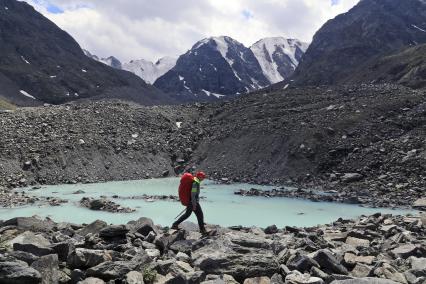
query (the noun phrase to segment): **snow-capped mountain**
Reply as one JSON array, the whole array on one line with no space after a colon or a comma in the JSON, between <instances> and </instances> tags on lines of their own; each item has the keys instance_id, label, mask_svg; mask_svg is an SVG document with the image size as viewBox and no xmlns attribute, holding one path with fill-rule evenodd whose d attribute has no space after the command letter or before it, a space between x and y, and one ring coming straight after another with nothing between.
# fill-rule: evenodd
<instances>
[{"instance_id":1,"label":"snow-capped mountain","mask_svg":"<svg viewBox=\"0 0 426 284\"><path fill-rule=\"evenodd\" d=\"M156 80L156 79L162 76L176 65L177 58L169 57L165 57L160 59L154 64L153 62L142 59L140 60L132 60L128 63L123 64L122 69L129 71L144 79L146 83L153 84Z\"/></svg>"},{"instance_id":2,"label":"snow-capped mountain","mask_svg":"<svg viewBox=\"0 0 426 284\"><path fill-rule=\"evenodd\" d=\"M295 39L288 39L280 37L263 38L250 47L261 67L264 74L271 84L282 81L289 77L295 70L299 63L301 58L308 48L309 44L301 42Z\"/></svg>"},{"instance_id":3,"label":"snow-capped mountain","mask_svg":"<svg viewBox=\"0 0 426 284\"><path fill-rule=\"evenodd\" d=\"M308 45L297 40L280 38L268 38L261 40L249 48L228 36L205 38L198 42L186 53L180 57L173 68L155 81L154 85L167 93L184 97L188 100L208 100L220 97L244 94L267 86L280 81L293 73Z\"/></svg>"},{"instance_id":4,"label":"snow-capped mountain","mask_svg":"<svg viewBox=\"0 0 426 284\"><path fill-rule=\"evenodd\" d=\"M113 56L111 56L107 58L100 58L96 55L92 54L87 50L83 49L84 54L89 57L95 60L105 64L116 69L122 69L122 64L118 59Z\"/></svg>"},{"instance_id":5,"label":"snow-capped mountain","mask_svg":"<svg viewBox=\"0 0 426 284\"><path fill-rule=\"evenodd\" d=\"M229 37L221 36L223 37L213 37L204 39L198 42L186 53L177 60L176 66L156 81L153 85L169 93L185 97L189 100L207 100L219 97L245 93L268 85L269 82L262 72L259 64L252 51L237 41Z\"/></svg>"}]
</instances>

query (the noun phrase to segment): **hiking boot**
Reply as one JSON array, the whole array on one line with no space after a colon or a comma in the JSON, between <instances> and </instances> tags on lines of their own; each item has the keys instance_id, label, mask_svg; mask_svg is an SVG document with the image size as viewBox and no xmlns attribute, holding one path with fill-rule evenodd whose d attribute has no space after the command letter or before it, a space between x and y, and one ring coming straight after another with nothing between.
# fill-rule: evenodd
<instances>
[{"instance_id":1,"label":"hiking boot","mask_svg":"<svg viewBox=\"0 0 426 284\"><path fill-rule=\"evenodd\" d=\"M200 232L203 237L206 236L208 236L208 231L207 233L206 229L200 229Z\"/></svg>"},{"instance_id":2,"label":"hiking boot","mask_svg":"<svg viewBox=\"0 0 426 284\"><path fill-rule=\"evenodd\" d=\"M173 224L171 227L171 229L175 230L179 230L178 224Z\"/></svg>"}]
</instances>

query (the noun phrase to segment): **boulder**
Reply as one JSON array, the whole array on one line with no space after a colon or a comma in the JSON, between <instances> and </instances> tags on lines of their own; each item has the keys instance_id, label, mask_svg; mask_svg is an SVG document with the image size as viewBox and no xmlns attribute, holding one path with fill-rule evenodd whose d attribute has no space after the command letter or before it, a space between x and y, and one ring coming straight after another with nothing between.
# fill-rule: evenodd
<instances>
[{"instance_id":1,"label":"boulder","mask_svg":"<svg viewBox=\"0 0 426 284\"><path fill-rule=\"evenodd\" d=\"M342 265L340 263L336 258L330 251L326 250L321 250L316 252L313 258L325 272L332 274L333 273L347 275L348 273L347 269Z\"/></svg>"},{"instance_id":2,"label":"boulder","mask_svg":"<svg viewBox=\"0 0 426 284\"><path fill-rule=\"evenodd\" d=\"M143 235L143 236L147 236L150 232L153 232L157 234L157 230L152 220L148 218L143 217L135 221L131 221L128 223L129 229L130 227L131 232L137 232Z\"/></svg>"},{"instance_id":3,"label":"boulder","mask_svg":"<svg viewBox=\"0 0 426 284\"><path fill-rule=\"evenodd\" d=\"M130 272L126 274L125 283L128 284L144 284L144 281L143 274L139 272L135 271L130 271Z\"/></svg>"},{"instance_id":4,"label":"boulder","mask_svg":"<svg viewBox=\"0 0 426 284\"><path fill-rule=\"evenodd\" d=\"M122 239L126 238L126 234L130 231L129 230L126 226L122 225L112 225L104 228L99 231L99 237L106 239Z\"/></svg>"},{"instance_id":5,"label":"boulder","mask_svg":"<svg viewBox=\"0 0 426 284\"><path fill-rule=\"evenodd\" d=\"M409 257L408 261L409 261L411 268L411 269L418 270L425 270L426 272L426 258L419 258L415 257L411 256L413 257Z\"/></svg>"},{"instance_id":6,"label":"boulder","mask_svg":"<svg viewBox=\"0 0 426 284\"><path fill-rule=\"evenodd\" d=\"M411 256L416 256L418 253L419 248L416 245L412 244L404 244L392 250L391 253L395 258L399 258L398 257L405 259Z\"/></svg>"},{"instance_id":7,"label":"boulder","mask_svg":"<svg viewBox=\"0 0 426 284\"><path fill-rule=\"evenodd\" d=\"M270 278L268 277L257 277L253 278L249 278L244 280L243 284L270 284L271 282Z\"/></svg>"},{"instance_id":8,"label":"boulder","mask_svg":"<svg viewBox=\"0 0 426 284\"><path fill-rule=\"evenodd\" d=\"M41 283L42 279L41 275L36 269L32 268L27 265L20 262L0 262L0 283L21 284L32 284Z\"/></svg>"},{"instance_id":9,"label":"boulder","mask_svg":"<svg viewBox=\"0 0 426 284\"><path fill-rule=\"evenodd\" d=\"M33 254L27 252L19 251L13 251L7 254L15 259L26 262L29 265L31 265L34 261L38 259L39 257Z\"/></svg>"},{"instance_id":10,"label":"boulder","mask_svg":"<svg viewBox=\"0 0 426 284\"><path fill-rule=\"evenodd\" d=\"M54 222L48 219L42 219L36 216L33 217L19 217L10 219L6 221L4 221L2 226L15 226L19 229L26 230L34 232L50 232L56 224Z\"/></svg>"},{"instance_id":11,"label":"boulder","mask_svg":"<svg viewBox=\"0 0 426 284\"><path fill-rule=\"evenodd\" d=\"M296 270L300 272L309 272L312 267L320 267L320 266L315 260L310 257L306 255L295 255L289 259L287 263L288 268L292 270Z\"/></svg>"},{"instance_id":12,"label":"boulder","mask_svg":"<svg viewBox=\"0 0 426 284\"><path fill-rule=\"evenodd\" d=\"M414 208L419 209L417 210L422 210L426 209L426 198L422 198L418 199L414 202L413 207Z\"/></svg>"},{"instance_id":13,"label":"boulder","mask_svg":"<svg viewBox=\"0 0 426 284\"><path fill-rule=\"evenodd\" d=\"M301 272L295 271L286 276L285 281L286 284L323 284L324 282L323 280L317 277L312 277L308 274L303 274L299 273Z\"/></svg>"},{"instance_id":14,"label":"boulder","mask_svg":"<svg viewBox=\"0 0 426 284\"><path fill-rule=\"evenodd\" d=\"M33 254L37 256L41 256L50 254L54 253L53 249L49 247L52 244L48 240L41 235L37 235L30 231L26 231L15 238L8 243L13 246L14 251L22 251L27 252Z\"/></svg>"},{"instance_id":15,"label":"boulder","mask_svg":"<svg viewBox=\"0 0 426 284\"><path fill-rule=\"evenodd\" d=\"M345 253L344 258L345 263L350 267L352 267L359 263L370 265L373 264L376 259L376 257L372 256L358 256L352 253Z\"/></svg>"},{"instance_id":16,"label":"boulder","mask_svg":"<svg viewBox=\"0 0 426 284\"><path fill-rule=\"evenodd\" d=\"M58 256L59 260L65 262L67 261L69 255L75 250L75 246L72 243L68 242L59 242L61 243L56 243L50 246L53 250Z\"/></svg>"},{"instance_id":17,"label":"boulder","mask_svg":"<svg viewBox=\"0 0 426 284\"><path fill-rule=\"evenodd\" d=\"M383 263L381 267L376 268L373 273L378 277L381 278L385 278L397 282L405 284L409 284L408 283L404 275L398 271L388 263Z\"/></svg>"},{"instance_id":18,"label":"boulder","mask_svg":"<svg viewBox=\"0 0 426 284\"><path fill-rule=\"evenodd\" d=\"M139 270L143 265L143 263L130 262L126 261L118 261L114 262L112 261L108 261L100 264L96 266L90 268L86 271L86 275L90 277L96 277L107 281L119 278L124 278L130 271Z\"/></svg>"},{"instance_id":19,"label":"boulder","mask_svg":"<svg viewBox=\"0 0 426 284\"><path fill-rule=\"evenodd\" d=\"M359 278L366 277L370 276L373 270L373 267L361 263L357 263L353 269L350 274L355 277Z\"/></svg>"},{"instance_id":20,"label":"boulder","mask_svg":"<svg viewBox=\"0 0 426 284\"><path fill-rule=\"evenodd\" d=\"M362 239L353 237L347 237L346 239L346 243L350 245L352 245L356 247L369 247L370 245L370 241L366 239Z\"/></svg>"},{"instance_id":21,"label":"boulder","mask_svg":"<svg viewBox=\"0 0 426 284\"><path fill-rule=\"evenodd\" d=\"M284 284L284 279L283 281L282 275L281 275L277 273L275 274L271 277L270 282L272 284Z\"/></svg>"},{"instance_id":22,"label":"boulder","mask_svg":"<svg viewBox=\"0 0 426 284\"><path fill-rule=\"evenodd\" d=\"M363 179L363 175L359 174L360 173L346 173L340 178L342 182L349 183L359 181Z\"/></svg>"},{"instance_id":23,"label":"boulder","mask_svg":"<svg viewBox=\"0 0 426 284\"><path fill-rule=\"evenodd\" d=\"M367 277L365 278L361 278L342 280L336 280L330 283L333 284L400 284L396 282L391 280L385 279L375 278Z\"/></svg>"},{"instance_id":24,"label":"boulder","mask_svg":"<svg viewBox=\"0 0 426 284\"><path fill-rule=\"evenodd\" d=\"M176 253L181 252L190 255L192 251L192 246L194 242L194 240L181 240L174 242L170 247L170 249Z\"/></svg>"},{"instance_id":25,"label":"boulder","mask_svg":"<svg viewBox=\"0 0 426 284\"><path fill-rule=\"evenodd\" d=\"M98 278L90 277L88 278L87 278L81 281L77 282L77 284L104 284L106 283L102 280Z\"/></svg>"},{"instance_id":26,"label":"boulder","mask_svg":"<svg viewBox=\"0 0 426 284\"><path fill-rule=\"evenodd\" d=\"M52 254L50 255L42 256L37 260L32 263L31 267L38 271L41 275L42 279L42 284L57 284L59 280L59 266L58 255L56 254Z\"/></svg>"},{"instance_id":27,"label":"boulder","mask_svg":"<svg viewBox=\"0 0 426 284\"><path fill-rule=\"evenodd\" d=\"M100 230L106 227L107 227L107 223L103 221L99 220L97 220L78 231L77 232L79 235L84 236L85 236L90 233L91 234L99 234Z\"/></svg>"},{"instance_id":28,"label":"boulder","mask_svg":"<svg viewBox=\"0 0 426 284\"><path fill-rule=\"evenodd\" d=\"M81 248L78 248L70 254L67 259L67 263L70 268L75 269L86 269L97 265L106 261L112 260L112 256L108 251L98 250L93 250Z\"/></svg>"},{"instance_id":29,"label":"boulder","mask_svg":"<svg viewBox=\"0 0 426 284\"><path fill-rule=\"evenodd\" d=\"M273 234L278 233L278 229L276 225L273 225L269 226L264 230L265 234Z\"/></svg>"}]
</instances>

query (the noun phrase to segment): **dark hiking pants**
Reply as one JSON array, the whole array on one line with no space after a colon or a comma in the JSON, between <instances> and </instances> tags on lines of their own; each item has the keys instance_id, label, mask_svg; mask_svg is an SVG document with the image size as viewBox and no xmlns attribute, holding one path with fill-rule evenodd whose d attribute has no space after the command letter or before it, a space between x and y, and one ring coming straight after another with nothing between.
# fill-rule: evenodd
<instances>
[{"instance_id":1,"label":"dark hiking pants","mask_svg":"<svg viewBox=\"0 0 426 284\"><path fill-rule=\"evenodd\" d=\"M195 213L197 218L199 227L201 231L204 231L205 230L204 223L204 218L202 209L199 203L197 203L196 210L194 211L192 209L192 204L189 204L186 209L186 211L174 224L174 225L178 225L184 221L188 218L189 218L193 211L194 213Z\"/></svg>"}]
</instances>

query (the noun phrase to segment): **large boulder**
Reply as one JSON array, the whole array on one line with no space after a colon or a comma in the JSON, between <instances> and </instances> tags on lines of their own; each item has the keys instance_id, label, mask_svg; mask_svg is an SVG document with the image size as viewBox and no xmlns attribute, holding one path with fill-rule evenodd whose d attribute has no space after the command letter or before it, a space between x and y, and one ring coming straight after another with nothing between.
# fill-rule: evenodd
<instances>
[{"instance_id":1,"label":"large boulder","mask_svg":"<svg viewBox=\"0 0 426 284\"><path fill-rule=\"evenodd\" d=\"M321 269L330 274L334 273L347 275L348 273L347 269L342 265L340 263L336 258L330 251L326 250L321 250L316 252L313 258L316 262L320 265Z\"/></svg>"},{"instance_id":2,"label":"large boulder","mask_svg":"<svg viewBox=\"0 0 426 284\"><path fill-rule=\"evenodd\" d=\"M249 278L244 280L243 284L270 284L271 282L270 278L268 277L256 277L252 278Z\"/></svg>"},{"instance_id":3,"label":"large boulder","mask_svg":"<svg viewBox=\"0 0 426 284\"><path fill-rule=\"evenodd\" d=\"M19 229L26 230L34 232L50 232L56 224L54 222L48 219L42 219L36 216L32 217L21 217L13 218L3 222L2 226L15 226Z\"/></svg>"},{"instance_id":4,"label":"large boulder","mask_svg":"<svg viewBox=\"0 0 426 284\"><path fill-rule=\"evenodd\" d=\"M343 280L336 280L330 283L333 284L398 284L400 283L391 280L385 279L375 278L368 277L364 278L360 278Z\"/></svg>"},{"instance_id":5,"label":"large boulder","mask_svg":"<svg viewBox=\"0 0 426 284\"><path fill-rule=\"evenodd\" d=\"M308 274L303 274L299 273L301 272L295 271L286 276L285 281L286 284L322 284L325 282L320 278L316 277L312 277Z\"/></svg>"},{"instance_id":6,"label":"large boulder","mask_svg":"<svg viewBox=\"0 0 426 284\"><path fill-rule=\"evenodd\" d=\"M107 281L120 278L124 278L129 272L139 270L143 267L144 263L133 262L123 261L118 261L114 262L112 261L108 261L100 264L94 267L89 268L86 272L86 275L90 277L96 277Z\"/></svg>"},{"instance_id":7,"label":"large boulder","mask_svg":"<svg viewBox=\"0 0 426 284\"><path fill-rule=\"evenodd\" d=\"M104 284L106 283L102 280L98 278L92 277L88 277L90 278L87 278L81 281L77 282L77 284Z\"/></svg>"},{"instance_id":8,"label":"large boulder","mask_svg":"<svg viewBox=\"0 0 426 284\"><path fill-rule=\"evenodd\" d=\"M392 250L391 253L394 257L398 258L399 257L405 259L411 256L416 256L420 254L422 254L421 251L422 250L420 247L413 244L404 244Z\"/></svg>"},{"instance_id":9,"label":"large boulder","mask_svg":"<svg viewBox=\"0 0 426 284\"><path fill-rule=\"evenodd\" d=\"M50 255L48 255L40 257L39 259L32 263L31 267L38 271L41 274L42 278L42 284L57 284L59 280L59 266L58 255L54 254Z\"/></svg>"},{"instance_id":10,"label":"large boulder","mask_svg":"<svg viewBox=\"0 0 426 284\"><path fill-rule=\"evenodd\" d=\"M50 254L54 253L53 249L49 247L52 243L41 235L37 235L29 231L27 231L12 239L9 243L15 251L22 251L27 252L33 254L37 256L41 256Z\"/></svg>"},{"instance_id":11,"label":"large boulder","mask_svg":"<svg viewBox=\"0 0 426 284\"><path fill-rule=\"evenodd\" d=\"M99 220L97 220L78 231L77 232L78 234L82 236L86 236L88 234L99 234L100 230L101 230L106 227L107 227L107 223L103 221Z\"/></svg>"},{"instance_id":12,"label":"large boulder","mask_svg":"<svg viewBox=\"0 0 426 284\"><path fill-rule=\"evenodd\" d=\"M232 232L228 232L217 239L194 251L192 255L194 266L208 274L228 274L232 276L238 281L244 281L244 279L255 277L261 275L270 277L279 271L279 265L275 256L272 250L262 247L267 247L267 241L262 242L260 238L254 237L250 242L247 235L243 233Z\"/></svg>"},{"instance_id":13,"label":"large boulder","mask_svg":"<svg viewBox=\"0 0 426 284\"><path fill-rule=\"evenodd\" d=\"M104 228L99 231L99 237L106 239L122 239L126 238L126 235L129 230L126 226L122 225L112 225Z\"/></svg>"},{"instance_id":14,"label":"large boulder","mask_svg":"<svg viewBox=\"0 0 426 284\"><path fill-rule=\"evenodd\" d=\"M128 222L128 227L130 228L131 232L137 232L143 235L143 236L147 236L150 232L154 232L156 234L158 233L157 229L152 220L148 218L142 217L136 221L132 221Z\"/></svg>"},{"instance_id":15,"label":"large boulder","mask_svg":"<svg viewBox=\"0 0 426 284\"><path fill-rule=\"evenodd\" d=\"M77 248L76 250L71 253L68 257L67 262L68 266L73 269L86 269L97 265L106 261L111 261L112 259L110 252L102 250L93 250L81 248Z\"/></svg>"},{"instance_id":16,"label":"large boulder","mask_svg":"<svg viewBox=\"0 0 426 284\"><path fill-rule=\"evenodd\" d=\"M291 270L296 270L300 272L308 272L310 271L312 267L320 267L318 263L313 259L310 257L306 255L295 255L291 257L290 258L286 264Z\"/></svg>"},{"instance_id":17,"label":"large boulder","mask_svg":"<svg viewBox=\"0 0 426 284\"><path fill-rule=\"evenodd\" d=\"M129 271L131 272L127 273L125 281L126 284L144 284L144 281L143 274L137 271Z\"/></svg>"},{"instance_id":18,"label":"large boulder","mask_svg":"<svg viewBox=\"0 0 426 284\"><path fill-rule=\"evenodd\" d=\"M0 262L0 283L17 284L32 284L41 283L42 279L41 274L36 270L21 262Z\"/></svg>"}]
</instances>

